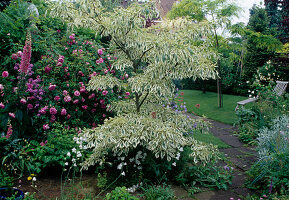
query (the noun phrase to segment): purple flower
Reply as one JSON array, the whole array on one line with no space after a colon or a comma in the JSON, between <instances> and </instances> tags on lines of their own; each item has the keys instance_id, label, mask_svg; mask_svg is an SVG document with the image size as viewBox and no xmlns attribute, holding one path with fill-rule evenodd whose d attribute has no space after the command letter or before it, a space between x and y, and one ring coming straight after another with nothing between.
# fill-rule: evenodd
<instances>
[{"instance_id":1,"label":"purple flower","mask_svg":"<svg viewBox=\"0 0 289 200\"><path fill-rule=\"evenodd\" d=\"M2 77L8 77L9 75L8 71L3 71L2 73Z\"/></svg>"},{"instance_id":2,"label":"purple flower","mask_svg":"<svg viewBox=\"0 0 289 200\"><path fill-rule=\"evenodd\" d=\"M51 107L50 110L49 110L51 115L53 115L57 114L57 109L55 107Z\"/></svg>"},{"instance_id":3,"label":"purple flower","mask_svg":"<svg viewBox=\"0 0 289 200\"><path fill-rule=\"evenodd\" d=\"M79 91L75 91L74 94L76 96L80 96L80 92Z\"/></svg>"},{"instance_id":4,"label":"purple flower","mask_svg":"<svg viewBox=\"0 0 289 200\"><path fill-rule=\"evenodd\" d=\"M13 113L9 113L9 116L13 118L15 118L15 114Z\"/></svg>"},{"instance_id":5,"label":"purple flower","mask_svg":"<svg viewBox=\"0 0 289 200\"><path fill-rule=\"evenodd\" d=\"M67 112L65 108L64 108L62 109L61 110L61 115L64 116L68 113Z\"/></svg>"}]
</instances>

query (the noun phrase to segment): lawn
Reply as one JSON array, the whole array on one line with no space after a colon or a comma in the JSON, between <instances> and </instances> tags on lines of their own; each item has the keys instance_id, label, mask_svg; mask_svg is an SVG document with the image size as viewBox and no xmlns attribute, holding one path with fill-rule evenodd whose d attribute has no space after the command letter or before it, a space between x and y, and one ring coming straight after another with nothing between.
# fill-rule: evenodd
<instances>
[{"instance_id":1,"label":"lawn","mask_svg":"<svg viewBox=\"0 0 289 200\"><path fill-rule=\"evenodd\" d=\"M223 108L218 108L218 102L217 93L211 92L202 93L202 91L196 90L182 90L183 93L184 91L184 102L185 100L187 106L188 112L192 112L200 116L204 115L208 118L221 122L228 124L233 124L237 122L237 117L235 114L235 108L237 104L237 102L242 100L247 99L247 97L231 95L223 95ZM200 107L198 109L195 105L200 103ZM248 106L253 105L252 103L247 105Z\"/></svg>"},{"instance_id":2,"label":"lawn","mask_svg":"<svg viewBox=\"0 0 289 200\"><path fill-rule=\"evenodd\" d=\"M200 133L196 132L198 133L194 133L193 137L197 140L203 142L207 144L211 144L215 145L220 149L225 148L229 148L230 146L222 141L222 140L214 136L210 133L206 134Z\"/></svg>"}]
</instances>

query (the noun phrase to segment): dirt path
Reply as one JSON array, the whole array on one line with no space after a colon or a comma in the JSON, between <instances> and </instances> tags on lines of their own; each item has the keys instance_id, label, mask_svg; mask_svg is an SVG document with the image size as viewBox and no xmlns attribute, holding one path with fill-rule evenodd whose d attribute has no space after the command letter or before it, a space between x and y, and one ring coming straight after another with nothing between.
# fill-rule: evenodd
<instances>
[{"instance_id":1,"label":"dirt path","mask_svg":"<svg viewBox=\"0 0 289 200\"><path fill-rule=\"evenodd\" d=\"M232 147L228 148L219 150L223 152L228 159L230 164L234 168L233 172L233 176L232 183L227 191L222 190L216 191L209 191L196 194L195 197L196 200L230 200L230 198L234 198L234 200L238 200L238 199L242 200L249 194L254 193L248 189L244 187L246 176L245 172L247 171L256 159L256 152L252 148L244 146L234 134L238 130L235 127L218 122L209 120L212 124L210 131L213 135L219 138L226 143ZM219 163L222 165L226 165L226 163ZM193 198L184 198L188 200Z\"/></svg>"}]
</instances>

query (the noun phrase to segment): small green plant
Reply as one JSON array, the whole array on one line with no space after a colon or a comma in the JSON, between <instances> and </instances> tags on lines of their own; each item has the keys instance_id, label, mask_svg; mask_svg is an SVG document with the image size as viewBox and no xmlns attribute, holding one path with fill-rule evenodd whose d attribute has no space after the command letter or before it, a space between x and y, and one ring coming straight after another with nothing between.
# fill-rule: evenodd
<instances>
[{"instance_id":1,"label":"small green plant","mask_svg":"<svg viewBox=\"0 0 289 200\"><path fill-rule=\"evenodd\" d=\"M138 198L133 196L127 191L126 187L116 187L115 189L106 195L105 200L139 200Z\"/></svg>"},{"instance_id":2,"label":"small green plant","mask_svg":"<svg viewBox=\"0 0 289 200\"><path fill-rule=\"evenodd\" d=\"M3 170L0 168L0 188L3 187L12 187L13 185L13 181L14 181L13 177L9 176L8 173L7 173Z\"/></svg>"},{"instance_id":3,"label":"small green plant","mask_svg":"<svg viewBox=\"0 0 289 200\"><path fill-rule=\"evenodd\" d=\"M146 200L172 200L176 199L176 198L173 191L170 186L161 185L159 186L149 186L149 187L144 189L144 196Z\"/></svg>"},{"instance_id":4,"label":"small green plant","mask_svg":"<svg viewBox=\"0 0 289 200\"><path fill-rule=\"evenodd\" d=\"M103 189L107 186L107 180L108 182L107 177L107 173L105 172L102 174L98 173L97 180L97 187Z\"/></svg>"}]
</instances>

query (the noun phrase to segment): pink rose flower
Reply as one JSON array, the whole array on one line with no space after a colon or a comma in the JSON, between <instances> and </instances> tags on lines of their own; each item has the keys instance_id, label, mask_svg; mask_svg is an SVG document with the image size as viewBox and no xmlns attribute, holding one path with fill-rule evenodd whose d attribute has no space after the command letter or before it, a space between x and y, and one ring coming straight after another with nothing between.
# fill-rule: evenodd
<instances>
[{"instance_id":1,"label":"pink rose flower","mask_svg":"<svg viewBox=\"0 0 289 200\"><path fill-rule=\"evenodd\" d=\"M68 91L66 90L64 90L63 93L64 96L68 95Z\"/></svg>"},{"instance_id":2,"label":"pink rose flower","mask_svg":"<svg viewBox=\"0 0 289 200\"><path fill-rule=\"evenodd\" d=\"M32 104L28 104L27 107L29 110L33 109L33 105Z\"/></svg>"},{"instance_id":3,"label":"pink rose flower","mask_svg":"<svg viewBox=\"0 0 289 200\"><path fill-rule=\"evenodd\" d=\"M82 107L85 111L88 107L87 105L83 105Z\"/></svg>"},{"instance_id":4,"label":"pink rose flower","mask_svg":"<svg viewBox=\"0 0 289 200\"><path fill-rule=\"evenodd\" d=\"M21 102L19 103L26 104L27 101L23 98L19 101Z\"/></svg>"},{"instance_id":5,"label":"pink rose flower","mask_svg":"<svg viewBox=\"0 0 289 200\"><path fill-rule=\"evenodd\" d=\"M69 113L67 116L67 119L70 119L71 117L71 115Z\"/></svg>"},{"instance_id":6,"label":"pink rose flower","mask_svg":"<svg viewBox=\"0 0 289 200\"><path fill-rule=\"evenodd\" d=\"M60 56L62 57L59 57L58 61L59 63L63 63L64 61L64 57Z\"/></svg>"},{"instance_id":7,"label":"pink rose flower","mask_svg":"<svg viewBox=\"0 0 289 200\"><path fill-rule=\"evenodd\" d=\"M105 102L104 98L103 100L102 98L100 101L101 104L104 104Z\"/></svg>"},{"instance_id":8,"label":"pink rose flower","mask_svg":"<svg viewBox=\"0 0 289 200\"><path fill-rule=\"evenodd\" d=\"M50 117L52 123L53 122L56 120L56 116L55 115L51 115L51 119Z\"/></svg>"},{"instance_id":9,"label":"pink rose flower","mask_svg":"<svg viewBox=\"0 0 289 200\"><path fill-rule=\"evenodd\" d=\"M3 109L5 108L5 106L1 101L0 106L0 108Z\"/></svg>"},{"instance_id":10,"label":"pink rose flower","mask_svg":"<svg viewBox=\"0 0 289 200\"><path fill-rule=\"evenodd\" d=\"M52 69L51 67L47 66L45 68L45 73L49 73Z\"/></svg>"},{"instance_id":11,"label":"pink rose flower","mask_svg":"<svg viewBox=\"0 0 289 200\"><path fill-rule=\"evenodd\" d=\"M91 111L92 113L96 112L96 109L92 109Z\"/></svg>"},{"instance_id":12,"label":"pink rose flower","mask_svg":"<svg viewBox=\"0 0 289 200\"><path fill-rule=\"evenodd\" d=\"M15 114L13 113L9 113L9 116L13 118L15 118Z\"/></svg>"},{"instance_id":13,"label":"pink rose flower","mask_svg":"<svg viewBox=\"0 0 289 200\"><path fill-rule=\"evenodd\" d=\"M56 86L57 85L51 84L48 89L51 91L55 90Z\"/></svg>"},{"instance_id":14,"label":"pink rose flower","mask_svg":"<svg viewBox=\"0 0 289 200\"><path fill-rule=\"evenodd\" d=\"M44 124L43 127L44 130L48 130L50 128L48 124Z\"/></svg>"},{"instance_id":15,"label":"pink rose flower","mask_svg":"<svg viewBox=\"0 0 289 200\"><path fill-rule=\"evenodd\" d=\"M85 99L83 98L80 100L83 102L85 102Z\"/></svg>"},{"instance_id":16,"label":"pink rose flower","mask_svg":"<svg viewBox=\"0 0 289 200\"><path fill-rule=\"evenodd\" d=\"M13 60L17 60L18 56L17 54L12 54L12 58Z\"/></svg>"},{"instance_id":17,"label":"pink rose flower","mask_svg":"<svg viewBox=\"0 0 289 200\"><path fill-rule=\"evenodd\" d=\"M56 65L57 67L61 67L62 65L61 61L60 63L59 61Z\"/></svg>"},{"instance_id":18,"label":"pink rose flower","mask_svg":"<svg viewBox=\"0 0 289 200\"><path fill-rule=\"evenodd\" d=\"M2 77L8 77L9 75L8 71L3 71L2 73Z\"/></svg>"},{"instance_id":19,"label":"pink rose flower","mask_svg":"<svg viewBox=\"0 0 289 200\"><path fill-rule=\"evenodd\" d=\"M103 53L102 49L98 49L98 54L100 55L104 54Z\"/></svg>"},{"instance_id":20,"label":"pink rose flower","mask_svg":"<svg viewBox=\"0 0 289 200\"><path fill-rule=\"evenodd\" d=\"M3 90L4 88L4 87L1 83L0 85L0 90Z\"/></svg>"},{"instance_id":21,"label":"pink rose flower","mask_svg":"<svg viewBox=\"0 0 289 200\"><path fill-rule=\"evenodd\" d=\"M73 34L69 36L69 39L74 40L75 40L75 34Z\"/></svg>"},{"instance_id":22,"label":"pink rose flower","mask_svg":"<svg viewBox=\"0 0 289 200\"><path fill-rule=\"evenodd\" d=\"M125 93L127 97L128 96L131 94L128 92Z\"/></svg>"},{"instance_id":23,"label":"pink rose flower","mask_svg":"<svg viewBox=\"0 0 289 200\"><path fill-rule=\"evenodd\" d=\"M18 51L17 54L18 57L21 57L23 55L22 51Z\"/></svg>"},{"instance_id":24,"label":"pink rose flower","mask_svg":"<svg viewBox=\"0 0 289 200\"><path fill-rule=\"evenodd\" d=\"M108 91L104 90L102 93L104 96L108 94Z\"/></svg>"},{"instance_id":25,"label":"pink rose flower","mask_svg":"<svg viewBox=\"0 0 289 200\"><path fill-rule=\"evenodd\" d=\"M61 115L64 116L68 113L67 112L65 108L64 107L61 111Z\"/></svg>"},{"instance_id":26,"label":"pink rose flower","mask_svg":"<svg viewBox=\"0 0 289 200\"><path fill-rule=\"evenodd\" d=\"M96 63L99 64L104 62L103 58L98 58L100 59L96 60Z\"/></svg>"},{"instance_id":27,"label":"pink rose flower","mask_svg":"<svg viewBox=\"0 0 289 200\"><path fill-rule=\"evenodd\" d=\"M74 94L76 96L80 96L80 92L79 91L75 91Z\"/></svg>"},{"instance_id":28,"label":"pink rose flower","mask_svg":"<svg viewBox=\"0 0 289 200\"><path fill-rule=\"evenodd\" d=\"M128 74L125 74L125 78L128 78L129 77Z\"/></svg>"},{"instance_id":29,"label":"pink rose flower","mask_svg":"<svg viewBox=\"0 0 289 200\"><path fill-rule=\"evenodd\" d=\"M72 102L75 104L79 103L79 100L77 99Z\"/></svg>"},{"instance_id":30,"label":"pink rose flower","mask_svg":"<svg viewBox=\"0 0 289 200\"><path fill-rule=\"evenodd\" d=\"M40 144L40 146L45 146L45 143L42 141Z\"/></svg>"},{"instance_id":31,"label":"pink rose flower","mask_svg":"<svg viewBox=\"0 0 289 200\"><path fill-rule=\"evenodd\" d=\"M50 110L49 110L51 115L53 115L57 114L57 109L55 107L51 107Z\"/></svg>"},{"instance_id":32,"label":"pink rose flower","mask_svg":"<svg viewBox=\"0 0 289 200\"><path fill-rule=\"evenodd\" d=\"M55 101L59 101L60 100L60 96L55 96L54 99Z\"/></svg>"},{"instance_id":33,"label":"pink rose flower","mask_svg":"<svg viewBox=\"0 0 289 200\"><path fill-rule=\"evenodd\" d=\"M71 97L68 95L64 97L64 101L66 102L70 102L71 101Z\"/></svg>"},{"instance_id":34,"label":"pink rose flower","mask_svg":"<svg viewBox=\"0 0 289 200\"><path fill-rule=\"evenodd\" d=\"M78 74L80 76L84 76L83 72L81 71L79 71Z\"/></svg>"},{"instance_id":35,"label":"pink rose flower","mask_svg":"<svg viewBox=\"0 0 289 200\"><path fill-rule=\"evenodd\" d=\"M104 119L106 116L105 114L102 115Z\"/></svg>"}]
</instances>

